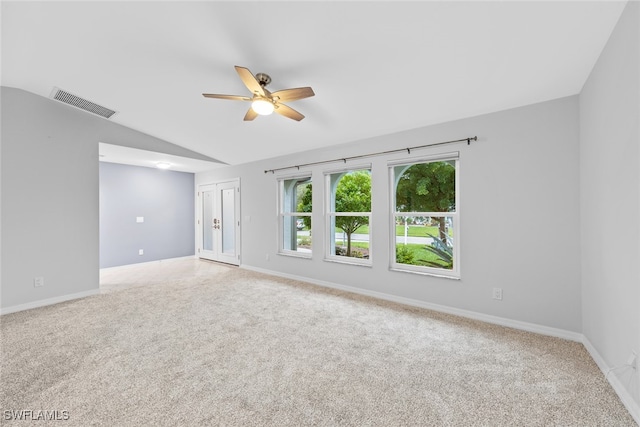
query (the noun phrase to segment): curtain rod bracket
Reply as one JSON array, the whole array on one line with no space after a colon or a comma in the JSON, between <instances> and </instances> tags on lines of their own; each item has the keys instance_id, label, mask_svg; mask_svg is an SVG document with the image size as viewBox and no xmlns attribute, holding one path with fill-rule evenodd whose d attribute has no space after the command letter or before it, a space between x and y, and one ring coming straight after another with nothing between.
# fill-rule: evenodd
<instances>
[{"instance_id":1,"label":"curtain rod bracket","mask_svg":"<svg viewBox=\"0 0 640 427\"><path fill-rule=\"evenodd\" d=\"M407 148L407 153L410 154L411 154L411 149L409 148Z\"/></svg>"}]
</instances>

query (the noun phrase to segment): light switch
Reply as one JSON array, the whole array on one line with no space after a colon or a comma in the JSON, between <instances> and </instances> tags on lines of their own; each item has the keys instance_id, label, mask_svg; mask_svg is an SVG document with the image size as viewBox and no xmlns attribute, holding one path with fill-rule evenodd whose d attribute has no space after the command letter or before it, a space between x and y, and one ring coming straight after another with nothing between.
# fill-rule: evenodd
<instances>
[{"instance_id":1,"label":"light switch","mask_svg":"<svg viewBox=\"0 0 640 427\"><path fill-rule=\"evenodd\" d=\"M144 217L136 217L136 223L143 223L144 221Z\"/></svg>"}]
</instances>

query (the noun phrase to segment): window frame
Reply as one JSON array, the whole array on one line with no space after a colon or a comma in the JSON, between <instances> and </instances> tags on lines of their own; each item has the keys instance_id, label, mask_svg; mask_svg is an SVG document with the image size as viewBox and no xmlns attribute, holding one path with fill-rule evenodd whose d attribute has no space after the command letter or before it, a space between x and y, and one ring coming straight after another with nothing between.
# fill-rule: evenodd
<instances>
[{"instance_id":1,"label":"window frame","mask_svg":"<svg viewBox=\"0 0 640 427\"><path fill-rule=\"evenodd\" d=\"M327 170L323 172L324 176L325 194L323 206L325 231L325 249L324 260L326 261L370 267L373 265L373 253L372 249L373 245L372 221L373 217L373 203L369 212L335 212L335 206L333 190L331 180L332 175L336 175L341 174L340 180L346 173L364 170L369 170L370 177L372 174L372 163L353 165L337 169ZM369 219L369 254L368 258L361 258L344 256L335 254L335 222L332 223L332 219L338 216L367 216ZM371 190L371 196L373 199L373 184ZM336 182L336 188L339 181L339 178Z\"/></svg>"},{"instance_id":2,"label":"window frame","mask_svg":"<svg viewBox=\"0 0 640 427\"><path fill-rule=\"evenodd\" d=\"M389 254L389 270L460 280L461 276L460 243L460 163L459 152L451 152L416 158L406 158L387 162L389 173L389 195L390 199L389 218L390 229ZM410 167L415 164L432 163L442 161L453 161L455 169L455 212L396 212L396 197L397 193L395 167L404 166ZM451 217L454 232L453 239L453 266L451 270L426 266L420 266L398 263L396 261L396 218L404 216L439 217Z\"/></svg>"},{"instance_id":3,"label":"window frame","mask_svg":"<svg viewBox=\"0 0 640 427\"><path fill-rule=\"evenodd\" d=\"M308 217L312 218L313 208L311 212L300 212L292 210L286 213L285 204L286 194L285 185L285 181L295 180L299 181L306 180L313 184L312 172L299 173L301 174L281 176L277 177L278 192L277 203L277 227L278 239L277 237L278 247L277 254L287 256L311 259L313 255L313 239L312 242L312 249L308 252L302 252L297 250L285 249L285 217ZM313 224L312 220L310 232L310 236L312 236Z\"/></svg>"}]
</instances>

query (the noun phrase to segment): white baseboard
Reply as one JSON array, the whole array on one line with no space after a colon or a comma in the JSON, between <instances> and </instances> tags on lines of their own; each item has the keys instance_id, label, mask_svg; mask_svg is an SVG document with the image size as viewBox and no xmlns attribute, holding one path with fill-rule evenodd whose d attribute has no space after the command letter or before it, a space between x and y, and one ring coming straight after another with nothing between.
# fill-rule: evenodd
<instances>
[{"instance_id":1,"label":"white baseboard","mask_svg":"<svg viewBox=\"0 0 640 427\"><path fill-rule=\"evenodd\" d=\"M107 271L120 268L127 267L142 265L157 264L168 262L178 261L188 259L196 259L196 254L187 256L172 258L157 260L142 262L138 263L128 264L117 266L101 268L100 271Z\"/></svg>"},{"instance_id":2,"label":"white baseboard","mask_svg":"<svg viewBox=\"0 0 640 427\"><path fill-rule=\"evenodd\" d=\"M99 289L92 290L45 299L8 307L0 309L0 315L3 315L36 308L42 307L59 303L76 299L83 298L90 296L97 295L100 293Z\"/></svg>"},{"instance_id":3,"label":"white baseboard","mask_svg":"<svg viewBox=\"0 0 640 427\"><path fill-rule=\"evenodd\" d=\"M246 265L242 265L239 267L249 270L322 286L359 294L374 297L380 299L454 315L481 321L507 327L565 339L578 342L583 342L583 335L580 333L500 317L456 308L393 295L375 291L333 283L301 276L298 276Z\"/></svg>"},{"instance_id":4,"label":"white baseboard","mask_svg":"<svg viewBox=\"0 0 640 427\"><path fill-rule=\"evenodd\" d=\"M635 401L633 397L620 381L618 376L614 372L610 372L611 368L587 338L583 338L583 344L608 381L638 425L640 425L640 405ZM628 373L631 375L636 375L636 381L639 381L638 372Z\"/></svg>"}]
</instances>

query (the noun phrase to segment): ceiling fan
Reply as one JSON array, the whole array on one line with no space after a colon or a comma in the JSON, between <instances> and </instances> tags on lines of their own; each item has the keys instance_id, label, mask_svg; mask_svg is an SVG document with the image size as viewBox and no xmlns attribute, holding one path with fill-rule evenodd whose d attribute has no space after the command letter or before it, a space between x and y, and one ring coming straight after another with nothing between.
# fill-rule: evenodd
<instances>
[{"instance_id":1,"label":"ceiling fan","mask_svg":"<svg viewBox=\"0 0 640 427\"><path fill-rule=\"evenodd\" d=\"M254 76L249 69L235 65L235 68L245 86L251 91L253 97L232 95L210 94L203 94L203 97L212 98L247 101L252 102L251 106L245 115L244 121L250 121L255 119L259 115L268 115L275 111L277 113L285 117L298 121L302 120L305 116L283 103L313 96L315 95L311 87L304 87L280 90L272 93L265 88L271 81L271 77L263 73L259 73Z\"/></svg>"}]
</instances>

